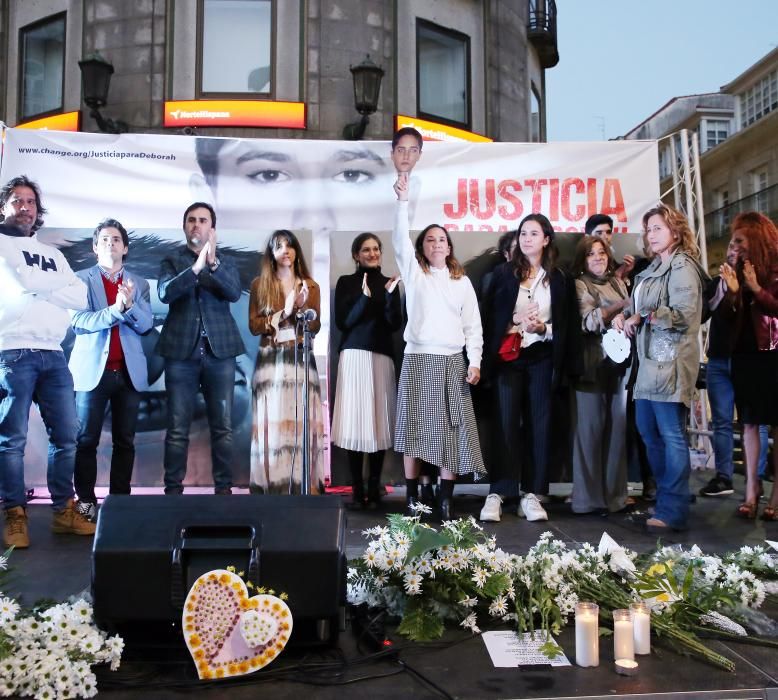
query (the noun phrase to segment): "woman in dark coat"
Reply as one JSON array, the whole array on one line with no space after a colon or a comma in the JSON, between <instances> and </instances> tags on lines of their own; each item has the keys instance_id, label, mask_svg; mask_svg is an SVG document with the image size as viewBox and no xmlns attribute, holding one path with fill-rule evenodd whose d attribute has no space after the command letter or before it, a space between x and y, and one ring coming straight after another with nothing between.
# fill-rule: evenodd
<instances>
[{"instance_id":1,"label":"woman in dark coat","mask_svg":"<svg viewBox=\"0 0 778 700\"><path fill-rule=\"evenodd\" d=\"M498 414L493 454L498 455L490 469L490 493L480 515L482 520L495 521L500 519L502 499L519 496L519 474L523 494L518 513L530 520L544 520L548 517L540 499L548 493L548 463L550 451L552 393L566 382L569 375L577 373L579 340L577 304L573 283L556 264L557 255L553 227L543 214L531 214L524 218L518 229L518 244L510 261L496 268L481 304L484 323L484 374L491 381L495 392ZM521 335L519 356L506 362L498 352L507 335L517 333Z\"/></svg>"}]
</instances>

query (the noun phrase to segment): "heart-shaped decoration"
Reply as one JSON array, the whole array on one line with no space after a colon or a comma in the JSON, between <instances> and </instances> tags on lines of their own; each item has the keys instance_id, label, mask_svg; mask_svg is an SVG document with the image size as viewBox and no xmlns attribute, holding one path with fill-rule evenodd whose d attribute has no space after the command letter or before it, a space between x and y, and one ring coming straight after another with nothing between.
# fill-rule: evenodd
<instances>
[{"instance_id":1,"label":"heart-shaped decoration","mask_svg":"<svg viewBox=\"0 0 778 700\"><path fill-rule=\"evenodd\" d=\"M185 642L195 663L200 679L224 678L250 673L267 665L283 651L291 635L293 622L291 612L285 602L274 596L262 594L249 597L246 585L240 577L228 570L215 570L204 574L195 581L186 598L182 620Z\"/></svg>"},{"instance_id":2,"label":"heart-shaped decoration","mask_svg":"<svg viewBox=\"0 0 778 700\"><path fill-rule=\"evenodd\" d=\"M631 344L630 339L622 332L614 329L610 329L603 335L602 345L606 354L614 363L619 364L623 362L629 357L631 349Z\"/></svg>"}]
</instances>

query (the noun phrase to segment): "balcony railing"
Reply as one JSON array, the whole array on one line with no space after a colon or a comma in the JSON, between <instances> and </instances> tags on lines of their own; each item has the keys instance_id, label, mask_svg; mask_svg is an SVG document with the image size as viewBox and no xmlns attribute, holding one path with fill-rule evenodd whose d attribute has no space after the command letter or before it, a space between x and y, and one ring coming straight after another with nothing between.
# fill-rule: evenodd
<instances>
[{"instance_id":1,"label":"balcony railing","mask_svg":"<svg viewBox=\"0 0 778 700\"><path fill-rule=\"evenodd\" d=\"M705 221L706 239L713 240L730 237L730 225L738 213L746 211L759 211L778 223L778 184L766 188L734 202L705 214Z\"/></svg>"},{"instance_id":2,"label":"balcony railing","mask_svg":"<svg viewBox=\"0 0 778 700\"><path fill-rule=\"evenodd\" d=\"M543 68L551 68L559 62L559 56L557 42L557 8L554 0L528 0L529 11L528 16L527 35L529 40L537 50L540 61Z\"/></svg>"}]
</instances>

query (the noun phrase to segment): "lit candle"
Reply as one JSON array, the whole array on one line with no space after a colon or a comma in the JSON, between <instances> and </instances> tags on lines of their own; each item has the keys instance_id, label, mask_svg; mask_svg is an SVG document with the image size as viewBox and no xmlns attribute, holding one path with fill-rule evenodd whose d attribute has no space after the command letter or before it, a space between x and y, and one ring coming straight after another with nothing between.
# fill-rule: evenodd
<instances>
[{"instance_id":1,"label":"lit candle","mask_svg":"<svg viewBox=\"0 0 778 700\"><path fill-rule=\"evenodd\" d=\"M619 609L613 611L614 629L614 658L617 660L625 659L634 660L634 651L633 626L630 609Z\"/></svg>"},{"instance_id":2,"label":"lit candle","mask_svg":"<svg viewBox=\"0 0 778 700\"><path fill-rule=\"evenodd\" d=\"M650 654L651 648L650 634L651 628L650 615L650 611L645 601L631 604L630 609L632 614L634 642L634 653L639 655Z\"/></svg>"},{"instance_id":3,"label":"lit candle","mask_svg":"<svg viewBox=\"0 0 778 700\"><path fill-rule=\"evenodd\" d=\"M599 608L597 604L589 602L578 602L575 608L575 656L577 665L583 667L593 667L599 665L599 631L598 620Z\"/></svg>"}]
</instances>

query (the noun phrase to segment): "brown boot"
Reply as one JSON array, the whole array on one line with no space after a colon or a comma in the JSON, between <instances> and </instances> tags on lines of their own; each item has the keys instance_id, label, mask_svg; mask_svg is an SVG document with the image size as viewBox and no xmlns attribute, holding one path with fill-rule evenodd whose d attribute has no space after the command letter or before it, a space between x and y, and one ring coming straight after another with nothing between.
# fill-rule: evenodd
<instances>
[{"instance_id":1,"label":"brown boot","mask_svg":"<svg viewBox=\"0 0 778 700\"><path fill-rule=\"evenodd\" d=\"M76 510L73 499L69 499L64 509L53 512L52 531L58 534L93 535L97 526Z\"/></svg>"},{"instance_id":2,"label":"brown boot","mask_svg":"<svg viewBox=\"0 0 778 700\"><path fill-rule=\"evenodd\" d=\"M5 523L3 537L4 543L6 547L23 548L29 547L29 541L27 517L25 508L21 506L15 506L5 510Z\"/></svg>"}]
</instances>

